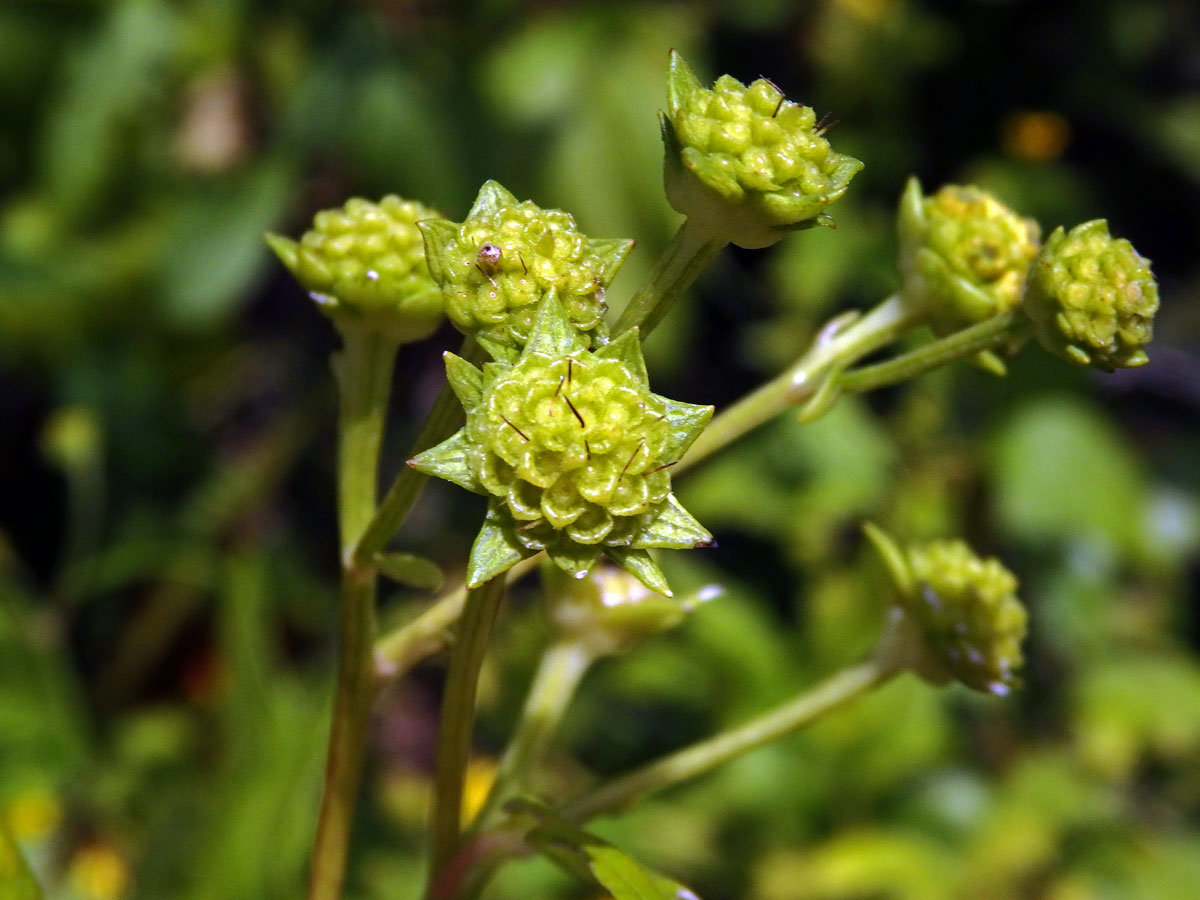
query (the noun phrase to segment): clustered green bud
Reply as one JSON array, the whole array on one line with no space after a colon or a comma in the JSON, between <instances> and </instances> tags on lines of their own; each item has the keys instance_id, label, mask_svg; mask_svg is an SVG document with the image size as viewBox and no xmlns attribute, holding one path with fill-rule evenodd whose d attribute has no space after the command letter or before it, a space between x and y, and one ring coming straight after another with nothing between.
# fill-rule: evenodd
<instances>
[{"instance_id":1,"label":"clustered green bud","mask_svg":"<svg viewBox=\"0 0 1200 900\"><path fill-rule=\"evenodd\" d=\"M1033 267L1024 305L1039 342L1049 351L1076 363L1111 371L1119 367L1138 367L1149 361L1144 348L1152 338L1152 320L1159 306L1158 291L1148 260L1138 254L1128 240L1111 238L1105 219L1084 222L1067 232L1060 226L1051 234Z\"/></svg>"},{"instance_id":2,"label":"clustered green bud","mask_svg":"<svg viewBox=\"0 0 1200 900\"><path fill-rule=\"evenodd\" d=\"M664 177L669 201L678 212L700 219L733 244L754 250L778 242L786 231L823 222L825 208L840 197L863 164L856 159L834 152L824 134L827 129L811 108L786 100L780 89L764 78L746 86L726 74L710 90L703 87L680 55L672 51L668 84L668 111L659 115L665 149Z\"/></svg>"},{"instance_id":3,"label":"clustered green bud","mask_svg":"<svg viewBox=\"0 0 1200 900\"><path fill-rule=\"evenodd\" d=\"M946 185L929 197L923 196L918 179L910 178L900 202L897 225L900 245L899 262L904 300L921 311L936 333L945 334L1008 311L1019 305L1029 268L1038 251L1040 229L1034 220L1021 217L989 193L974 186Z\"/></svg>"},{"instance_id":4,"label":"clustered green bud","mask_svg":"<svg viewBox=\"0 0 1200 900\"><path fill-rule=\"evenodd\" d=\"M367 320L399 341L413 341L429 335L436 328L443 311L442 295L426 264L423 240L416 222L439 216L438 212L419 203L388 194L377 204L361 198L352 198L341 208L317 212L311 229L297 242L278 235L267 234L268 243L302 286L309 290L324 312L335 318L346 316Z\"/></svg>"},{"instance_id":5,"label":"clustered green bud","mask_svg":"<svg viewBox=\"0 0 1200 900\"><path fill-rule=\"evenodd\" d=\"M490 498L487 521L471 552L468 582L476 585L542 549L560 568L581 579L604 552L660 594L671 592L646 550L660 547L683 548L711 545L712 537L674 498L669 470L712 417L712 407L678 403L650 392L636 329L592 351L585 336L577 330L553 293L542 302L528 342L515 364L486 363L482 372L454 355L447 354L447 376L467 412L467 425L448 440L409 461L417 470L444 478Z\"/></svg>"},{"instance_id":6,"label":"clustered green bud","mask_svg":"<svg viewBox=\"0 0 1200 900\"><path fill-rule=\"evenodd\" d=\"M457 329L476 338L497 359L513 359L527 342L539 301L551 290L556 293L574 327L596 342L604 340L605 291L633 245L633 240L588 239L578 229L572 216L562 211L542 209L530 201L521 202L494 180L484 184L464 223L435 220L422 222L430 268L444 295L447 314Z\"/></svg>"},{"instance_id":7,"label":"clustered green bud","mask_svg":"<svg viewBox=\"0 0 1200 900\"><path fill-rule=\"evenodd\" d=\"M550 601L549 618L560 636L585 646L596 656L625 652L646 638L676 627L700 604L720 594L720 589L711 585L684 599L670 598L647 587L635 577L615 566L600 563L582 580L566 578L556 566L548 575L546 593Z\"/></svg>"},{"instance_id":8,"label":"clustered green bud","mask_svg":"<svg viewBox=\"0 0 1200 900\"><path fill-rule=\"evenodd\" d=\"M911 544L902 551L888 535L871 524L865 531L885 563L900 595L900 605L919 634L920 651L914 665L919 674L938 684L954 679L977 690L1003 695L1020 682L1014 673L1023 663L1021 645L1026 633L1027 611L1016 595L1017 579L997 558L981 558L962 540L937 540Z\"/></svg>"}]
</instances>

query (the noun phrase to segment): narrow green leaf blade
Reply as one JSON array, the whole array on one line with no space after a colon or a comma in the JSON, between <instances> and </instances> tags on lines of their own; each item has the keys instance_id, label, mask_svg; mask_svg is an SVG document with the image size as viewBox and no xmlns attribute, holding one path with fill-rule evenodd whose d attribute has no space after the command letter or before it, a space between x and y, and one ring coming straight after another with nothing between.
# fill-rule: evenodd
<instances>
[{"instance_id":1,"label":"narrow green leaf blade","mask_svg":"<svg viewBox=\"0 0 1200 900\"><path fill-rule=\"evenodd\" d=\"M689 889L670 879L651 871L626 854L611 845L592 844L583 848L590 861L590 868L597 881L612 894L615 900L699 900L696 894Z\"/></svg>"},{"instance_id":2,"label":"narrow green leaf blade","mask_svg":"<svg viewBox=\"0 0 1200 900\"><path fill-rule=\"evenodd\" d=\"M376 555L375 562L380 572L395 582L407 586L432 591L440 590L444 582L442 570L431 560L411 553L393 552Z\"/></svg>"}]
</instances>

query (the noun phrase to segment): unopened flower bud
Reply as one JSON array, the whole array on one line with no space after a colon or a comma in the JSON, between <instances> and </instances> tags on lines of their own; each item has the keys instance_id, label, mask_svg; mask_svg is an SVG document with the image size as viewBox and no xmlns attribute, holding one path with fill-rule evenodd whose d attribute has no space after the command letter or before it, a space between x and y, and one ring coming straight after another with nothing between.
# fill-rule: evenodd
<instances>
[{"instance_id":1,"label":"unopened flower bud","mask_svg":"<svg viewBox=\"0 0 1200 900\"><path fill-rule=\"evenodd\" d=\"M899 265L905 302L922 311L935 333L944 334L1008 311L1019 305L1030 265L1038 251L1039 228L1034 220L1023 218L988 193L974 186L946 185L931 196L924 196L916 177L908 182L900 204L897 223L900 243Z\"/></svg>"},{"instance_id":2,"label":"unopened flower bud","mask_svg":"<svg viewBox=\"0 0 1200 900\"><path fill-rule=\"evenodd\" d=\"M720 77L711 90L703 87L679 54L672 51L668 83L668 111L660 116L665 152L664 173L668 201L679 212L701 220L732 244L753 249L775 244L786 232L822 222L827 206L839 198L863 164L854 158L834 152L824 135L828 128L809 107L787 101L781 91L766 78L746 86L727 75Z\"/></svg>"},{"instance_id":3,"label":"unopened flower bud","mask_svg":"<svg viewBox=\"0 0 1200 900\"><path fill-rule=\"evenodd\" d=\"M1051 234L1034 265L1024 303L1038 341L1051 352L1077 364L1093 366L1110 372L1119 367L1138 367L1149 361L1145 349L1152 336L1152 320L1159 306L1158 290L1148 260L1138 254L1128 240L1111 238L1105 219L1084 222L1067 233L1061 226Z\"/></svg>"},{"instance_id":4,"label":"unopened flower bud","mask_svg":"<svg viewBox=\"0 0 1200 900\"><path fill-rule=\"evenodd\" d=\"M529 201L521 202L494 180L484 184L466 220L460 224L440 219L421 223L432 273L443 290L448 317L459 330L474 337L498 359L514 360L529 338L539 301L554 289L572 325L594 342L604 337L605 291L634 243L628 240L591 239L580 233L572 216L559 210L541 208Z\"/></svg>"},{"instance_id":5,"label":"unopened flower bud","mask_svg":"<svg viewBox=\"0 0 1200 900\"><path fill-rule=\"evenodd\" d=\"M378 204L359 198L352 198L340 209L327 209L316 214L313 225L298 242L269 233L267 242L304 288L311 292L323 311L333 317L346 316L368 321L401 341L413 341L429 335L436 328L443 311L441 291L431 277L426 263L422 235L415 224L420 220L439 216L437 212L421 204L388 194Z\"/></svg>"},{"instance_id":6,"label":"unopened flower bud","mask_svg":"<svg viewBox=\"0 0 1200 900\"><path fill-rule=\"evenodd\" d=\"M887 567L899 594L901 608L918 634L919 651L913 665L918 673L936 684L955 679L977 690L1003 695L1020 683L1014 672L1023 664L1021 645L1026 633L1027 613L1016 594L1017 578L995 558L981 558L961 540L936 540L912 544L902 551L883 530L868 524L865 531Z\"/></svg>"},{"instance_id":7,"label":"unopened flower bud","mask_svg":"<svg viewBox=\"0 0 1200 900\"><path fill-rule=\"evenodd\" d=\"M454 355L447 355L448 378L467 412L467 425L452 437L409 462L420 471L446 479L491 498L487 522L471 553L469 583L479 583L533 553L543 549L558 566L578 579L584 577L603 552L661 594L671 592L646 550L659 547L686 548L710 545L713 537L674 499L669 470L711 418L712 407L678 403L650 392L636 330L592 351L553 293L543 300L529 340L515 365L486 364L482 372Z\"/></svg>"}]
</instances>

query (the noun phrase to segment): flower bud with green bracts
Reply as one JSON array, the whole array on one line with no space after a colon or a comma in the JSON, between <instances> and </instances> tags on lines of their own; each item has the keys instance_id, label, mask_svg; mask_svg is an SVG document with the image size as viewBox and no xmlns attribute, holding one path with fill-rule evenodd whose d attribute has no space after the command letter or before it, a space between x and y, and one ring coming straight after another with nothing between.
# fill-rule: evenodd
<instances>
[{"instance_id":1,"label":"flower bud with green bracts","mask_svg":"<svg viewBox=\"0 0 1200 900\"><path fill-rule=\"evenodd\" d=\"M1039 227L1035 221L1020 216L987 192L974 186L946 185L930 196L924 196L917 178L910 179L902 196L897 217L901 295L915 317L926 323L941 337L1019 306L1026 280L1039 246ZM1003 373L1003 363L989 351L976 361L990 370Z\"/></svg>"},{"instance_id":2,"label":"flower bud with green bracts","mask_svg":"<svg viewBox=\"0 0 1200 900\"><path fill-rule=\"evenodd\" d=\"M911 544L903 550L886 532L869 523L863 529L885 565L898 592L900 608L914 635L915 651L908 663L919 675L938 685L955 679L976 690L1003 695L1021 683L1015 674L1023 662L1021 644L1027 631L1027 612L1017 595L1017 578L996 558L981 558L962 540L935 540Z\"/></svg>"},{"instance_id":3,"label":"flower bud with green bracts","mask_svg":"<svg viewBox=\"0 0 1200 900\"><path fill-rule=\"evenodd\" d=\"M548 614L552 626L561 638L584 645L594 657L627 652L647 638L678 626L702 603L713 599L721 593L720 588L712 584L682 598L672 598L651 590L631 574L613 565L601 562L583 579L572 578L555 565L546 568L546 593L549 604Z\"/></svg>"},{"instance_id":4,"label":"flower bud with green bracts","mask_svg":"<svg viewBox=\"0 0 1200 900\"><path fill-rule=\"evenodd\" d=\"M419 203L388 194L377 203L353 197L342 208L318 211L311 227L298 241L268 233L267 242L301 285L309 291L321 310L336 321L358 321L379 329L401 343L422 339L435 330L443 315L442 294L426 266L423 239L416 222L439 216L438 212Z\"/></svg>"},{"instance_id":5,"label":"flower bud with green bracts","mask_svg":"<svg viewBox=\"0 0 1200 900\"><path fill-rule=\"evenodd\" d=\"M710 90L703 87L680 55L672 50L668 83L668 110L659 114L665 152L664 177L668 200L677 211L699 221L729 242L751 250L775 244L786 232L830 221L824 210L846 191L862 162L833 151L825 135L828 126L818 120L811 108L786 100L779 88L762 78L747 86L724 74Z\"/></svg>"},{"instance_id":6,"label":"flower bud with green bracts","mask_svg":"<svg viewBox=\"0 0 1200 900\"><path fill-rule=\"evenodd\" d=\"M435 220L421 223L431 270L442 289L449 318L460 331L475 338L498 360L513 361L528 340L539 301L554 289L574 328L587 335L591 343L604 342L605 291L632 247L632 240L592 239L580 233L572 216L559 210L541 208L529 201L521 202L494 180L484 184L469 214L463 223Z\"/></svg>"},{"instance_id":7,"label":"flower bud with green bracts","mask_svg":"<svg viewBox=\"0 0 1200 900\"><path fill-rule=\"evenodd\" d=\"M1158 288L1148 260L1138 254L1128 240L1111 237L1106 220L1098 219L1080 224L1067 232L1060 226L1050 236L1034 264L1024 299L1024 309L1034 325L1034 334L1045 349L1078 365L1091 366L1107 371L1144 365L1149 360L1145 348L1152 338L1153 318L1159 306Z\"/></svg>"},{"instance_id":8,"label":"flower bud with green bracts","mask_svg":"<svg viewBox=\"0 0 1200 900\"><path fill-rule=\"evenodd\" d=\"M468 584L478 585L540 549L572 577L584 578L603 552L658 593L671 593L648 551L653 548L691 548L713 545L712 536L679 504L671 490L670 470L711 418L713 407L679 403L650 392L636 329L592 351L586 335L576 329L553 291L542 301L528 342L514 365L487 363L481 371L455 355L447 354L448 379L467 412L467 425L449 439L412 459L410 466L489 497L488 515L468 562Z\"/></svg>"}]
</instances>

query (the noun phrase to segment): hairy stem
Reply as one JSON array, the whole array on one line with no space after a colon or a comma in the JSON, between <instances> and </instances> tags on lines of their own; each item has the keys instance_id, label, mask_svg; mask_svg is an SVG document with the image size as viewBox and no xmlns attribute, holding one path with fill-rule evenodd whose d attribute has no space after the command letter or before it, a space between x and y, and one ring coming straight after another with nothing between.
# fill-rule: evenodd
<instances>
[{"instance_id":1,"label":"hairy stem","mask_svg":"<svg viewBox=\"0 0 1200 900\"><path fill-rule=\"evenodd\" d=\"M339 395L338 497L342 574L338 643L339 661L325 774L308 890L308 900L337 900L341 894L354 809L361 777L369 716L375 692L373 653L376 579L374 569L354 566L351 552L374 513L377 487L378 460L397 346L393 341L367 329L345 324L341 329L343 348L335 363Z\"/></svg>"},{"instance_id":2,"label":"hairy stem","mask_svg":"<svg viewBox=\"0 0 1200 900\"><path fill-rule=\"evenodd\" d=\"M432 844L429 884L436 884L440 872L457 851L460 839L464 777L470 751L479 673L507 580L501 574L467 593L448 671L441 711L435 775L435 787L430 829Z\"/></svg>"},{"instance_id":3,"label":"hairy stem","mask_svg":"<svg viewBox=\"0 0 1200 900\"><path fill-rule=\"evenodd\" d=\"M642 340L649 335L676 302L692 285L707 266L728 244L697 220L688 217L683 222L651 272L647 280L631 299L620 316L612 331L614 337L634 327L640 327Z\"/></svg>"}]
</instances>

